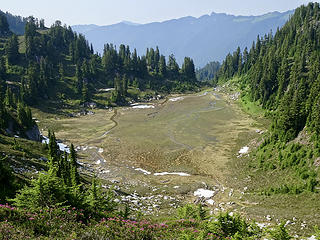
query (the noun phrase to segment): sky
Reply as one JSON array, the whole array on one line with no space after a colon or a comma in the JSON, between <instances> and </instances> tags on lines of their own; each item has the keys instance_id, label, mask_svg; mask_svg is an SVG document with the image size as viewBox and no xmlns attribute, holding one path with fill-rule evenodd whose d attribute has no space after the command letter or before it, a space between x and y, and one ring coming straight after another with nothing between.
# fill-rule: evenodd
<instances>
[{"instance_id":1,"label":"sky","mask_svg":"<svg viewBox=\"0 0 320 240\"><path fill-rule=\"evenodd\" d=\"M187 16L192 16L197 17L214 12L219 13L226 13L236 15L260 15L268 12L277 11L282 12L293 9L303 4L307 4L311 0L90 0L28 0L4 0L0 5L0 9L5 12L7 11L13 14L27 17L31 15L40 19L45 19L46 25L50 26L55 20L59 20L68 25L87 24L108 25L124 21L129 21L137 23L146 23L158 21L162 21Z\"/></svg>"}]
</instances>

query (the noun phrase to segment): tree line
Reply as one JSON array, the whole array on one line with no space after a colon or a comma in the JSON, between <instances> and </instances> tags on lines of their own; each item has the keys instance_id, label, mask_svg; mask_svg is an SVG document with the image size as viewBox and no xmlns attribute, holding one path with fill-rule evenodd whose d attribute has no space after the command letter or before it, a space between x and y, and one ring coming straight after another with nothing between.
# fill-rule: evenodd
<instances>
[{"instance_id":1,"label":"tree line","mask_svg":"<svg viewBox=\"0 0 320 240\"><path fill-rule=\"evenodd\" d=\"M17 36L10 31L8 22L4 14L0 14L0 33L3 37L0 46L0 79L1 90L0 96L8 98L8 93L12 99L10 106L13 110L18 106L29 106L36 105L45 100L58 100L59 93L63 90L66 98L79 99L81 103L90 102L98 86L115 87L110 99L106 99L106 103L125 104L128 99L128 88L138 88L142 91L149 89L166 93L194 90L197 85L194 63L191 58L186 57L182 66L178 65L174 56L170 55L168 59L160 53L159 48L149 48L144 56L139 56L136 50L131 51L129 47L124 45L117 47L111 44L106 44L102 55L95 53L92 45L88 43L84 36L72 31L71 27L64 25L57 20L50 28L46 28L44 21L31 17L25 19L25 28L23 36ZM0 109L9 108L8 104ZM60 86L67 86L66 88Z\"/></svg>"},{"instance_id":2,"label":"tree line","mask_svg":"<svg viewBox=\"0 0 320 240\"><path fill-rule=\"evenodd\" d=\"M284 27L277 30L275 36L271 33L262 37L258 37L249 51L246 47L242 53L239 47L234 53L227 56L222 65L216 78L216 82L223 82L232 77L237 76L246 76L245 81L243 84L249 88L249 94L252 100L260 102L262 107L274 113L273 123L272 127L274 134L274 138L284 141L289 141L296 137L301 130L306 126L312 131L319 135L320 131L320 52L320 33L317 29L320 18L320 9L318 3L311 3L297 9L294 14Z\"/></svg>"}]
</instances>

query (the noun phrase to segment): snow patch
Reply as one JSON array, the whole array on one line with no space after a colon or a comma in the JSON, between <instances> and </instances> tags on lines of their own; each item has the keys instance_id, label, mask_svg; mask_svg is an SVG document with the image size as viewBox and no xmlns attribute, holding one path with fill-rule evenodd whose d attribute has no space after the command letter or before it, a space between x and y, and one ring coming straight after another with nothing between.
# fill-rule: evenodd
<instances>
[{"instance_id":1,"label":"snow patch","mask_svg":"<svg viewBox=\"0 0 320 240\"><path fill-rule=\"evenodd\" d=\"M205 91L207 92L201 93L203 94L197 95L200 97L205 96L210 92Z\"/></svg>"},{"instance_id":2,"label":"snow patch","mask_svg":"<svg viewBox=\"0 0 320 240\"><path fill-rule=\"evenodd\" d=\"M210 199L205 202L209 203L207 204L214 205L215 201L214 203L214 200Z\"/></svg>"},{"instance_id":3,"label":"snow patch","mask_svg":"<svg viewBox=\"0 0 320 240\"><path fill-rule=\"evenodd\" d=\"M145 175L149 175L152 173L148 171L141 168L137 168L134 170L139 171L143 172Z\"/></svg>"},{"instance_id":4,"label":"snow patch","mask_svg":"<svg viewBox=\"0 0 320 240\"><path fill-rule=\"evenodd\" d=\"M208 199L212 197L213 197L215 192L211 190L203 189L198 189L194 192L194 196L207 198Z\"/></svg>"},{"instance_id":5,"label":"snow patch","mask_svg":"<svg viewBox=\"0 0 320 240\"><path fill-rule=\"evenodd\" d=\"M156 173L153 175L158 176L172 175L187 176L191 176L191 175L186 173L180 172L173 172L171 173L167 172L163 172L161 173Z\"/></svg>"},{"instance_id":6,"label":"snow patch","mask_svg":"<svg viewBox=\"0 0 320 240\"><path fill-rule=\"evenodd\" d=\"M155 106L153 105L136 105L131 107L133 108L131 109L146 109L155 108Z\"/></svg>"},{"instance_id":7,"label":"snow patch","mask_svg":"<svg viewBox=\"0 0 320 240\"><path fill-rule=\"evenodd\" d=\"M317 240L316 236L312 235L311 237L307 238L307 240Z\"/></svg>"},{"instance_id":8,"label":"snow patch","mask_svg":"<svg viewBox=\"0 0 320 240\"><path fill-rule=\"evenodd\" d=\"M109 88L105 89L99 89L99 92L107 92L115 90L114 88Z\"/></svg>"},{"instance_id":9,"label":"snow patch","mask_svg":"<svg viewBox=\"0 0 320 240\"><path fill-rule=\"evenodd\" d=\"M66 145L62 143L58 143L58 144L60 151L70 153L70 148Z\"/></svg>"},{"instance_id":10,"label":"snow patch","mask_svg":"<svg viewBox=\"0 0 320 240\"><path fill-rule=\"evenodd\" d=\"M249 151L249 147L245 146L246 147L241 148L239 152L239 154L245 154Z\"/></svg>"},{"instance_id":11,"label":"snow patch","mask_svg":"<svg viewBox=\"0 0 320 240\"><path fill-rule=\"evenodd\" d=\"M58 148L59 146L60 151L70 153L70 149L66 144L60 143L57 142ZM43 140L42 139L42 143L47 144L49 144L49 138L44 136L42 136Z\"/></svg>"},{"instance_id":12,"label":"snow patch","mask_svg":"<svg viewBox=\"0 0 320 240\"><path fill-rule=\"evenodd\" d=\"M169 101L174 102L179 101L185 99L182 97L175 97L177 98L173 98L169 99Z\"/></svg>"},{"instance_id":13,"label":"snow patch","mask_svg":"<svg viewBox=\"0 0 320 240\"><path fill-rule=\"evenodd\" d=\"M267 227L268 226L264 223L256 223L259 228L262 229Z\"/></svg>"}]
</instances>

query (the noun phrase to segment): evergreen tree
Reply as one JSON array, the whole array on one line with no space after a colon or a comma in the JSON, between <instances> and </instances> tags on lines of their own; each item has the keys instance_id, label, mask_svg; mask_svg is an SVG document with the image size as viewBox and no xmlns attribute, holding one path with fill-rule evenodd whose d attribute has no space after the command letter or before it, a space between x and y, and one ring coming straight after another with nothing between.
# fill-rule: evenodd
<instances>
[{"instance_id":1,"label":"evergreen tree","mask_svg":"<svg viewBox=\"0 0 320 240\"><path fill-rule=\"evenodd\" d=\"M122 80L122 86L121 90L122 90L121 94L124 98L127 94L128 86L128 81L127 76L128 75L124 74Z\"/></svg>"},{"instance_id":2,"label":"evergreen tree","mask_svg":"<svg viewBox=\"0 0 320 240\"><path fill-rule=\"evenodd\" d=\"M50 171L52 172L56 172L57 170L57 165L59 160L59 156L58 153L59 149L54 132L51 133L50 130L48 134L49 141L48 145L49 153L49 161Z\"/></svg>"},{"instance_id":3,"label":"evergreen tree","mask_svg":"<svg viewBox=\"0 0 320 240\"><path fill-rule=\"evenodd\" d=\"M39 23L39 28L43 30L45 29L45 20L43 19L41 19Z\"/></svg>"},{"instance_id":4,"label":"evergreen tree","mask_svg":"<svg viewBox=\"0 0 320 240\"><path fill-rule=\"evenodd\" d=\"M7 74L6 73L6 66L4 58L0 57L0 83L2 88L3 88L2 90L4 90L5 81L6 79Z\"/></svg>"},{"instance_id":5,"label":"evergreen tree","mask_svg":"<svg viewBox=\"0 0 320 240\"><path fill-rule=\"evenodd\" d=\"M8 85L7 87L4 100L5 106L8 108L15 108L15 106L14 102L15 102L13 93L12 92L10 87Z\"/></svg>"},{"instance_id":6,"label":"evergreen tree","mask_svg":"<svg viewBox=\"0 0 320 240\"><path fill-rule=\"evenodd\" d=\"M167 69L165 57L162 54L159 61L159 73L161 77L166 78L167 74Z\"/></svg>"},{"instance_id":7,"label":"evergreen tree","mask_svg":"<svg viewBox=\"0 0 320 240\"><path fill-rule=\"evenodd\" d=\"M82 89L82 102L89 102L90 100L88 86L88 84L84 83Z\"/></svg>"},{"instance_id":8,"label":"evergreen tree","mask_svg":"<svg viewBox=\"0 0 320 240\"><path fill-rule=\"evenodd\" d=\"M72 185L73 186L79 185L80 181L80 176L77 170L78 165L77 161L77 157L75 149L73 144L71 144L70 151L70 173Z\"/></svg>"},{"instance_id":9,"label":"evergreen tree","mask_svg":"<svg viewBox=\"0 0 320 240\"><path fill-rule=\"evenodd\" d=\"M27 129L29 124L28 125L29 120L25 108L22 103L19 102L18 104L17 111L17 115L19 123L23 126L26 126Z\"/></svg>"},{"instance_id":10,"label":"evergreen tree","mask_svg":"<svg viewBox=\"0 0 320 240\"><path fill-rule=\"evenodd\" d=\"M87 204L88 204L93 212L113 211L114 210L116 205L114 201L113 200L113 195L111 190L110 189L107 193L103 192L101 185L97 180L95 176L94 176L92 180L92 184L90 189L89 189L87 198L86 199Z\"/></svg>"},{"instance_id":11,"label":"evergreen tree","mask_svg":"<svg viewBox=\"0 0 320 240\"><path fill-rule=\"evenodd\" d=\"M9 34L10 33L9 26L6 16L4 14L0 13L0 36L5 36Z\"/></svg>"},{"instance_id":12,"label":"evergreen tree","mask_svg":"<svg viewBox=\"0 0 320 240\"><path fill-rule=\"evenodd\" d=\"M175 55L170 55L169 58L168 64L168 68L169 74L171 79L175 80L179 78L179 65L178 65L174 56Z\"/></svg>"},{"instance_id":13,"label":"evergreen tree","mask_svg":"<svg viewBox=\"0 0 320 240\"><path fill-rule=\"evenodd\" d=\"M19 58L19 48L18 39L16 35L14 33L8 41L5 47L5 50L9 65L10 64L16 64L18 62Z\"/></svg>"},{"instance_id":14,"label":"evergreen tree","mask_svg":"<svg viewBox=\"0 0 320 240\"><path fill-rule=\"evenodd\" d=\"M195 67L192 59L188 57L185 57L184 62L182 66L182 67L181 71L186 81L192 82L196 82Z\"/></svg>"}]
</instances>

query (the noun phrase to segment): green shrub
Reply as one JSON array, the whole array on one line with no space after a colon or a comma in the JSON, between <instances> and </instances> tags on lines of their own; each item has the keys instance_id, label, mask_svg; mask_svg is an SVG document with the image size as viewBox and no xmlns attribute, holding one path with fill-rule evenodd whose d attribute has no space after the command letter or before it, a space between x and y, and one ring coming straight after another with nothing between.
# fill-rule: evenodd
<instances>
[{"instance_id":1,"label":"green shrub","mask_svg":"<svg viewBox=\"0 0 320 240\"><path fill-rule=\"evenodd\" d=\"M181 219L192 219L203 220L207 219L207 212L203 207L201 204L196 205L190 204L186 204L185 206L178 208L177 212L178 214L178 218Z\"/></svg>"},{"instance_id":2,"label":"green shrub","mask_svg":"<svg viewBox=\"0 0 320 240\"><path fill-rule=\"evenodd\" d=\"M208 228L210 232L219 236L226 237L232 237L236 235L244 237L248 237L252 235L253 234L249 229L249 225L241 216L236 214L233 216L227 212L228 213L223 213L219 214L216 220L209 223Z\"/></svg>"},{"instance_id":3,"label":"green shrub","mask_svg":"<svg viewBox=\"0 0 320 240\"><path fill-rule=\"evenodd\" d=\"M275 228L276 229L269 230L269 235L272 240L289 240L293 238L294 237L290 236L286 228L285 229L285 224L284 222Z\"/></svg>"}]
</instances>

